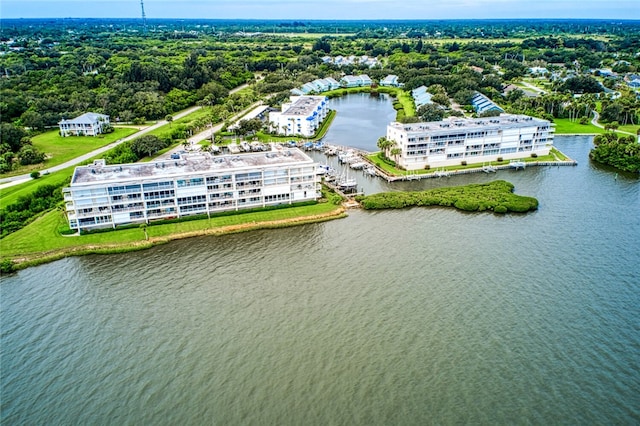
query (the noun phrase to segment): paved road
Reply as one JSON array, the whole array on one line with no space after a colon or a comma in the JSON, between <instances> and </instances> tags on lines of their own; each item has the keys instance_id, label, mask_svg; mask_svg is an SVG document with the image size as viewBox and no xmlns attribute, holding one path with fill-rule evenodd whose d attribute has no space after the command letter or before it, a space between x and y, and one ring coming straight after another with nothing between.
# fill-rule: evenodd
<instances>
[{"instance_id":1,"label":"paved road","mask_svg":"<svg viewBox=\"0 0 640 426\"><path fill-rule=\"evenodd\" d=\"M161 120L156 123L133 134L97 149L88 153L75 158L59 165L44 169L39 172L42 174L52 173L69 167L90 159L119 145L127 141L135 139L168 123L164 120ZM31 179L30 174L19 175L0 179L0 188L4 188L22 183ZM178 119L194 112L201 108L200 106L195 106L179 113L174 116L174 119Z\"/></svg>"},{"instance_id":2,"label":"paved road","mask_svg":"<svg viewBox=\"0 0 640 426\"><path fill-rule=\"evenodd\" d=\"M115 147L124 142L137 138L162 126L167 124L167 120L161 120L156 123L127 137L118 140L110 144L73 159L62 164L48 168L40 170L40 174L47 174L64 169L95 157ZM0 179L0 188L10 187L31 180L30 174L24 174ZM208 130L192 137L189 140L194 148L197 142L210 137L212 132L219 131L223 124L219 124ZM200 109L202 106L195 106L174 115L174 120L179 119ZM248 87L247 83L231 90L229 94L234 93ZM245 110L234 117L234 119L243 115L249 111ZM256 103L252 108L261 103Z\"/></svg>"},{"instance_id":3,"label":"paved road","mask_svg":"<svg viewBox=\"0 0 640 426\"><path fill-rule=\"evenodd\" d=\"M198 143L203 140L210 139L213 134L220 131L224 125L224 123L220 123L195 135L190 137L187 141L189 144L189 151L198 151L201 147ZM255 108L263 104L262 100L252 104L248 107L231 118L229 121L233 123L237 121ZM157 157L160 159L170 158L173 153L185 150L183 145L179 145L171 150Z\"/></svg>"}]
</instances>

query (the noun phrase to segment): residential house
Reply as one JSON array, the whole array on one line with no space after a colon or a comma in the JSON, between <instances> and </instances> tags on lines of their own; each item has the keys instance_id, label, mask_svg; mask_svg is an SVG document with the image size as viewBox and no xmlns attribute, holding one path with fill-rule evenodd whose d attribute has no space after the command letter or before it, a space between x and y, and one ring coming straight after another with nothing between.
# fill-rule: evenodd
<instances>
[{"instance_id":1,"label":"residential house","mask_svg":"<svg viewBox=\"0 0 640 426\"><path fill-rule=\"evenodd\" d=\"M68 136L96 136L102 133L106 127L110 125L109 116L102 114L89 112L70 120L66 120L64 119L58 123L61 136L65 137Z\"/></svg>"},{"instance_id":2,"label":"residential house","mask_svg":"<svg viewBox=\"0 0 640 426\"><path fill-rule=\"evenodd\" d=\"M483 94L478 92L471 98L471 103L477 114L481 114L488 111L495 111L504 112L504 110Z\"/></svg>"}]
</instances>

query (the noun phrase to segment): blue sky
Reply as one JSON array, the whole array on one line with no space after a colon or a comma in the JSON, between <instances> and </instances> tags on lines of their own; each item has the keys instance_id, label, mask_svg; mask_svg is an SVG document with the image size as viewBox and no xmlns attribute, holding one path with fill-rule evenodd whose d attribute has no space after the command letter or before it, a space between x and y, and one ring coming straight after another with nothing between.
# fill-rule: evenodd
<instances>
[{"instance_id":1,"label":"blue sky","mask_svg":"<svg viewBox=\"0 0 640 426\"><path fill-rule=\"evenodd\" d=\"M557 18L640 19L640 0L144 0L147 18L276 19L297 19L301 20L322 19L461 19ZM140 0L2 0L0 7L0 17L5 18L43 18L48 17L117 18L140 17Z\"/></svg>"}]
</instances>

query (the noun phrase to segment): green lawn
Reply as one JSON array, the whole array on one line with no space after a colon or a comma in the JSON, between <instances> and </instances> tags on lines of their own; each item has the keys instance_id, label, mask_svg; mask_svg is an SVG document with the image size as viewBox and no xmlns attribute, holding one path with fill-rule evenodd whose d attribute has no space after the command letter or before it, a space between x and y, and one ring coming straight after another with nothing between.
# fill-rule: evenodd
<instances>
[{"instance_id":1,"label":"green lawn","mask_svg":"<svg viewBox=\"0 0 640 426\"><path fill-rule=\"evenodd\" d=\"M113 249L117 252L118 246L129 245L120 249L124 250L133 243L145 243L144 231L139 228L135 228L78 236L61 236L60 230L67 227L67 222L63 213L59 211L50 211L22 229L0 240L2 258L18 258L22 256L32 257L37 254L44 254L72 248L88 251L94 248ZM320 203L314 205L293 207L259 212L241 213L233 215L175 223L159 224L148 226L147 231L150 239L167 237L171 235L210 230L221 227L270 221L291 219L300 217L326 214L336 210L338 206L328 203Z\"/></svg>"},{"instance_id":2,"label":"green lawn","mask_svg":"<svg viewBox=\"0 0 640 426\"><path fill-rule=\"evenodd\" d=\"M29 194L33 192L41 185L50 185L63 186L65 182L73 173L76 166L73 166L47 175L43 175L37 179L33 179L18 185L11 186L6 188L0 189L0 208L3 208L8 205L13 203L21 196Z\"/></svg>"},{"instance_id":3,"label":"green lawn","mask_svg":"<svg viewBox=\"0 0 640 426\"><path fill-rule=\"evenodd\" d=\"M634 135L637 135L638 130L640 129L640 125L622 125L617 129L620 131L622 131L630 133Z\"/></svg>"},{"instance_id":4,"label":"green lawn","mask_svg":"<svg viewBox=\"0 0 640 426\"><path fill-rule=\"evenodd\" d=\"M35 170L39 170L58 165L77 157L109 144L119 139L123 138L136 132L137 130L133 128L115 128L114 132L96 137L88 136L74 136L64 137L60 136L58 130L46 132L33 137L32 142L37 149L46 154L48 158L43 163L32 165L19 167L9 173L1 175L1 177L13 176L28 173Z\"/></svg>"},{"instance_id":5,"label":"green lawn","mask_svg":"<svg viewBox=\"0 0 640 426\"><path fill-rule=\"evenodd\" d=\"M590 123L585 125L579 123L579 121L572 121L569 119L554 119L555 129L555 134L599 134L604 133L604 129L595 126Z\"/></svg>"}]
</instances>

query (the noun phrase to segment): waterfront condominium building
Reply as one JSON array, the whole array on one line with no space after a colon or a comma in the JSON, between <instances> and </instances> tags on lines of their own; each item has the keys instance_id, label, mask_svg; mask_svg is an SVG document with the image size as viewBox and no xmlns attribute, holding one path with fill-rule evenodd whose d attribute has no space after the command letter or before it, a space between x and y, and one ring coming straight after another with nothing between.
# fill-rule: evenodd
<instances>
[{"instance_id":1,"label":"waterfront condominium building","mask_svg":"<svg viewBox=\"0 0 640 426\"><path fill-rule=\"evenodd\" d=\"M268 115L271 128L280 134L289 135L296 135L305 137L309 137L313 136L328 113L327 97L323 96L292 96L289 103L284 103L280 112L272 112Z\"/></svg>"},{"instance_id":2,"label":"waterfront condominium building","mask_svg":"<svg viewBox=\"0 0 640 426\"><path fill-rule=\"evenodd\" d=\"M504 114L498 117L467 119L455 117L442 121L432 122L410 123L406 124L394 122L387 126L387 139L395 143L401 152L396 159L397 164L407 170L414 170L454 165L459 165L464 161L468 164L495 161L499 158L506 159L518 159L533 155L548 155L553 143L553 126L549 121L522 115L510 115Z\"/></svg>"},{"instance_id":3,"label":"waterfront condominium building","mask_svg":"<svg viewBox=\"0 0 640 426\"><path fill-rule=\"evenodd\" d=\"M69 187L63 189L70 229L87 230L134 223L146 223L150 221L219 212L314 200L320 197L319 179L316 173L316 163L298 148L275 151L234 155L212 156L208 154L189 154L177 160L115 165L105 165L104 160L96 160L93 164L76 168Z\"/></svg>"}]
</instances>

